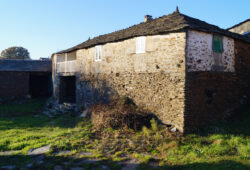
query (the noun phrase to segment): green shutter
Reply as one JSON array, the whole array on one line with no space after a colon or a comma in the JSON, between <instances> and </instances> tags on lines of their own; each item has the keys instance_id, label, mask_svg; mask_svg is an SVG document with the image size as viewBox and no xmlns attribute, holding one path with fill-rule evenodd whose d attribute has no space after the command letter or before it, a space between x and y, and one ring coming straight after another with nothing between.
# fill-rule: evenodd
<instances>
[{"instance_id":1,"label":"green shutter","mask_svg":"<svg viewBox=\"0 0 250 170\"><path fill-rule=\"evenodd\" d=\"M223 37L219 35L213 35L213 51L215 52L222 53L223 51Z\"/></svg>"}]
</instances>

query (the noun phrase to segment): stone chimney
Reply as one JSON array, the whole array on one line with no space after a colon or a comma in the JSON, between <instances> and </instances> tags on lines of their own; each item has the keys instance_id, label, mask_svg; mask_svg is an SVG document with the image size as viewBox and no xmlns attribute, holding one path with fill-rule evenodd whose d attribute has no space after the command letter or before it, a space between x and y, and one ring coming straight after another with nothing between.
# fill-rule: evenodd
<instances>
[{"instance_id":1,"label":"stone chimney","mask_svg":"<svg viewBox=\"0 0 250 170\"><path fill-rule=\"evenodd\" d=\"M179 13L179 9L177 5L176 10L176 11L174 12Z\"/></svg>"},{"instance_id":2,"label":"stone chimney","mask_svg":"<svg viewBox=\"0 0 250 170\"><path fill-rule=\"evenodd\" d=\"M153 20L152 16L150 15L145 15L144 18L144 22L147 22Z\"/></svg>"}]
</instances>

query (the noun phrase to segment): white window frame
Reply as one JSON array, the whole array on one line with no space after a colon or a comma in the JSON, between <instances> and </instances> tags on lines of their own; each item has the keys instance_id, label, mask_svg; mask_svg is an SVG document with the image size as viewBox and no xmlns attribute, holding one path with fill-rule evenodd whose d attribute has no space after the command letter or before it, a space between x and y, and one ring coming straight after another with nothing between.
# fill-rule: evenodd
<instances>
[{"instance_id":1,"label":"white window frame","mask_svg":"<svg viewBox=\"0 0 250 170\"><path fill-rule=\"evenodd\" d=\"M95 55L94 58L95 56L95 61L102 61L102 46L101 45L97 45L96 47L95 45Z\"/></svg>"},{"instance_id":2,"label":"white window frame","mask_svg":"<svg viewBox=\"0 0 250 170\"><path fill-rule=\"evenodd\" d=\"M144 36L140 36L142 37L137 37L136 40L136 54L145 53L146 49L146 37Z\"/></svg>"}]
</instances>

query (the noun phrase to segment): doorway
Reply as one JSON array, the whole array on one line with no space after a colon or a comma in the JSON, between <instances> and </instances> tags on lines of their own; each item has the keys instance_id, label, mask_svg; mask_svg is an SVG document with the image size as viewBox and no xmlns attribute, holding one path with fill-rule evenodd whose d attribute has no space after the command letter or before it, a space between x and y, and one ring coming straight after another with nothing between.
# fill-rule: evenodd
<instances>
[{"instance_id":1,"label":"doorway","mask_svg":"<svg viewBox=\"0 0 250 170\"><path fill-rule=\"evenodd\" d=\"M32 98L47 97L51 96L52 92L51 81L51 75L49 74L30 74L29 79L29 94L30 94Z\"/></svg>"},{"instance_id":2,"label":"doorway","mask_svg":"<svg viewBox=\"0 0 250 170\"><path fill-rule=\"evenodd\" d=\"M76 101L76 77L74 76L61 76L60 79L59 96L59 102L62 103L66 102L67 103L75 103Z\"/></svg>"}]
</instances>

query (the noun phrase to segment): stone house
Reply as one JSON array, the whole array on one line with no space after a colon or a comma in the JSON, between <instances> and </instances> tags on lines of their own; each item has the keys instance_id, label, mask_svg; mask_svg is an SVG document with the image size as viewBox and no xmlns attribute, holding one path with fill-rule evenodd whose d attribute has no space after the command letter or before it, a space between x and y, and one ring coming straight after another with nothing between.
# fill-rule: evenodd
<instances>
[{"instance_id":1,"label":"stone house","mask_svg":"<svg viewBox=\"0 0 250 170\"><path fill-rule=\"evenodd\" d=\"M248 19L235 25L227 29L228 30L235 33L242 34L242 35L250 37L250 19Z\"/></svg>"},{"instance_id":2,"label":"stone house","mask_svg":"<svg viewBox=\"0 0 250 170\"><path fill-rule=\"evenodd\" d=\"M61 51L52 55L53 67L54 96L60 102L68 101L75 102L79 105L88 106L95 103L108 102L113 95L126 96L130 98L138 105L152 112L165 124L175 125L182 132L187 132L225 117L231 113L230 111L240 105L243 100L248 97L248 93L250 80L250 41L247 37L222 29L218 27L180 13L178 9L171 14L155 19L149 16L145 16L144 22L125 29L108 34L102 35L84 42L67 50Z\"/></svg>"},{"instance_id":3,"label":"stone house","mask_svg":"<svg viewBox=\"0 0 250 170\"><path fill-rule=\"evenodd\" d=\"M6 98L4 99L13 98L22 98L26 96L35 97L46 97L52 95L52 81L51 72L52 64L51 60L41 61L43 60L10 60L2 59L0 62L0 98Z\"/></svg>"}]
</instances>

